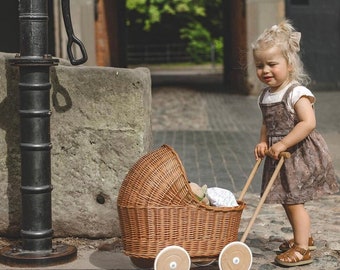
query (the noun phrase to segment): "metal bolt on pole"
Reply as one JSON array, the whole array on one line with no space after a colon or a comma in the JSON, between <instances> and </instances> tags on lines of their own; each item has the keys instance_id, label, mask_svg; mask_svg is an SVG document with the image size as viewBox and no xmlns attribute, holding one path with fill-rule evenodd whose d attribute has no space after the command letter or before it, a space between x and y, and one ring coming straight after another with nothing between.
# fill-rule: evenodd
<instances>
[{"instance_id":1,"label":"metal bolt on pole","mask_svg":"<svg viewBox=\"0 0 340 270\"><path fill-rule=\"evenodd\" d=\"M20 78L19 85L19 97L20 131L21 139L20 143L21 155L21 194L22 204L21 245L17 247L5 247L0 250L0 262L7 265L16 266L43 266L60 264L72 261L77 258L77 249L73 246L58 244L53 246L52 241L53 237L51 199L52 186L51 181L51 150L52 146L50 138L50 118L51 114L50 105L50 67L58 64L58 60L52 58L48 53L48 5L47 0L19 0L20 42L20 54L11 60L11 64L19 67ZM85 62L87 58L86 53L84 59L76 64ZM68 1L62 0L68 5Z\"/></svg>"}]
</instances>

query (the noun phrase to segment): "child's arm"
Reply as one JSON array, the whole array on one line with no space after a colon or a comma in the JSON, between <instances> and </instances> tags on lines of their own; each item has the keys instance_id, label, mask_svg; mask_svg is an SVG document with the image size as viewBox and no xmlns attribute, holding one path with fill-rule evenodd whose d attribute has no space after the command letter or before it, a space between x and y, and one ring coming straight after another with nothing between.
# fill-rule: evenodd
<instances>
[{"instance_id":1,"label":"child's arm","mask_svg":"<svg viewBox=\"0 0 340 270\"><path fill-rule=\"evenodd\" d=\"M299 121L295 127L280 141L272 146L269 150L269 153L273 158L278 159L279 153L284 151L288 148L295 145L304 139L314 130L316 126L316 122L314 110L312 105L310 101L307 97L303 96L296 103L294 107L295 111L297 114Z\"/></svg>"},{"instance_id":2,"label":"child's arm","mask_svg":"<svg viewBox=\"0 0 340 270\"><path fill-rule=\"evenodd\" d=\"M268 148L267 137L267 132L265 124L263 123L261 127L260 135L260 139L258 144L255 147L254 153L255 155L256 160L261 159L265 157L265 152L266 152Z\"/></svg>"}]
</instances>

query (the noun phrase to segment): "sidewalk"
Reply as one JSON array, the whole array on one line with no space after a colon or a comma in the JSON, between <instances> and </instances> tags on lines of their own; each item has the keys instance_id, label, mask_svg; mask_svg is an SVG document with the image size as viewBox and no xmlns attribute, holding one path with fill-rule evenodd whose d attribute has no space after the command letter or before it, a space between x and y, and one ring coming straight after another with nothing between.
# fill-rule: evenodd
<instances>
[{"instance_id":1,"label":"sidewalk","mask_svg":"<svg viewBox=\"0 0 340 270\"><path fill-rule=\"evenodd\" d=\"M164 144L169 144L178 152L188 176L191 181L210 186L217 186L231 190L236 196L240 193L249 174L254 165L253 148L258 138L261 116L254 96L242 96L224 93L218 90L221 78L218 74L214 74L210 79L192 74L188 77L172 75L176 77L173 86L167 86L159 83L164 75L153 73L153 117L152 117L154 149ZM317 201L309 202L306 206L311 216L312 222L312 231L318 249L313 252L314 263L306 266L289 268L305 270L328 269L340 269L340 237L339 233L340 195L336 194ZM281 205L264 205L247 239L246 243L252 251L253 259L252 269L260 270L283 269L273 263L277 248L283 239L291 238L292 233ZM75 243L78 250L78 256L76 260L67 264L34 269L117 269L124 270L137 269L122 252L121 242L117 239L95 240L76 239ZM318 129L326 139L333 157L337 175L340 176L340 107L337 103L340 99L340 91L315 92L317 100L316 109L318 124ZM240 239L258 204L259 198L261 167L245 198L248 207L243 212L239 233ZM205 267L197 267L193 265L191 269L204 270L218 270L218 263ZM17 269L6 266L0 264L0 269ZM211 84L206 83L210 80Z\"/></svg>"}]
</instances>

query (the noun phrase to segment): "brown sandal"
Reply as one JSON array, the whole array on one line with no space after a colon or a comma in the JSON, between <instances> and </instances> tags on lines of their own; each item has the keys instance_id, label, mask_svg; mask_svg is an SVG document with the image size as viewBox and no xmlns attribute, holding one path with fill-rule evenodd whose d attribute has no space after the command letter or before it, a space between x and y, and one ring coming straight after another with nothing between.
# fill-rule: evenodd
<instances>
[{"instance_id":1,"label":"brown sandal","mask_svg":"<svg viewBox=\"0 0 340 270\"><path fill-rule=\"evenodd\" d=\"M293 247L287 251L281 254L276 256L275 261L279 265L291 267L292 266L297 266L309 264L313 262L313 260L311 257L310 250L301 248L296 246L297 245L293 245ZM302 255L302 259L298 257L297 253L299 253Z\"/></svg>"},{"instance_id":2,"label":"brown sandal","mask_svg":"<svg viewBox=\"0 0 340 270\"><path fill-rule=\"evenodd\" d=\"M289 239L291 240L286 240L279 246L279 250L284 251L286 251L290 249L294 244L294 239ZM308 243L309 247L307 248L312 251L316 249L316 246L314 245L314 241L312 237L309 237Z\"/></svg>"}]
</instances>

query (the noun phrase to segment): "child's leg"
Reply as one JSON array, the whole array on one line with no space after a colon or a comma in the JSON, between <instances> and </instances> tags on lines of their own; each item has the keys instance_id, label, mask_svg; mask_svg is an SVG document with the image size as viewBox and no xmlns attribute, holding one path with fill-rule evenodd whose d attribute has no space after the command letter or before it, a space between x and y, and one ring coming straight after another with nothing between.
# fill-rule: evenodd
<instances>
[{"instance_id":1,"label":"child's leg","mask_svg":"<svg viewBox=\"0 0 340 270\"><path fill-rule=\"evenodd\" d=\"M287 205L282 205L286 213L288 219L292 227L292 218L290 213L287 209Z\"/></svg>"},{"instance_id":2,"label":"child's leg","mask_svg":"<svg viewBox=\"0 0 340 270\"><path fill-rule=\"evenodd\" d=\"M300 247L306 249L308 249L308 241L310 234L310 220L309 215L304 206L304 204L296 204L292 205L284 205L284 207L285 211L293 229L294 239L295 244Z\"/></svg>"},{"instance_id":3,"label":"child's leg","mask_svg":"<svg viewBox=\"0 0 340 270\"><path fill-rule=\"evenodd\" d=\"M294 266L303 265L307 264L312 263L313 259L311 257L310 251L308 248L308 241L310 234L310 219L308 214L303 204L297 204L293 205L284 205L284 208L287 214L289 220L293 229L294 237L294 244L286 251L276 256L275 261L277 264L285 266Z\"/></svg>"}]
</instances>

